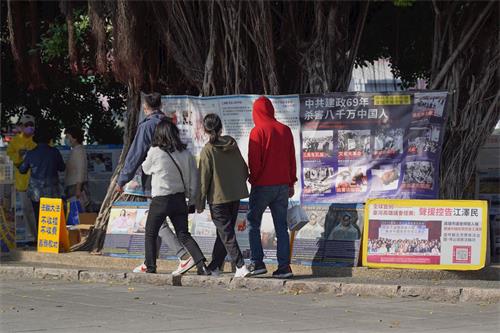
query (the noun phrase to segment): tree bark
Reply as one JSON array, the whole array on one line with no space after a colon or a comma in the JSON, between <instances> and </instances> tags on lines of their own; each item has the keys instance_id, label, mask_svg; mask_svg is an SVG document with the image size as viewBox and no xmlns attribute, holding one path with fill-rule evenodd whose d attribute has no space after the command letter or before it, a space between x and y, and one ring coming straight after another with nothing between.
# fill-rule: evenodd
<instances>
[{"instance_id":1,"label":"tree bark","mask_svg":"<svg viewBox=\"0 0 500 333\"><path fill-rule=\"evenodd\" d=\"M107 52L107 38L105 20L105 12L104 3L101 1L88 1L88 10L92 28L92 36L94 41L95 49L95 57L96 69L98 73L102 74L107 73L108 69Z\"/></svg>"},{"instance_id":2,"label":"tree bark","mask_svg":"<svg viewBox=\"0 0 500 333\"><path fill-rule=\"evenodd\" d=\"M80 63L77 44L76 37L76 32L74 24L73 11L73 5L71 1L67 1L61 0L59 4L61 13L65 15L66 25L67 25L68 41L69 66L72 74L76 75L76 74L80 73Z\"/></svg>"},{"instance_id":3,"label":"tree bark","mask_svg":"<svg viewBox=\"0 0 500 333\"><path fill-rule=\"evenodd\" d=\"M433 49L432 69L430 86L434 89L446 90L450 93L447 104L448 120L446 124L440 171L440 197L448 199L460 199L464 197L467 186L476 168L476 162L479 150L491 133L500 118L500 110L498 106L500 96L498 79L500 68L500 51L498 29L499 6L493 6L491 1L487 4L481 3L444 3L435 2L433 7L435 14L435 25L440 25L434 29L434 47L439 46L439 49Z\"/></svg>"},{"instance_id":4,"label":"tree bark","mask_svg":"<svg viewBox=\"0 0 500 333\"><path fill-rule=\"evenodd\" d=\"M25 31L25 14L26 9L23 2L9 0L7 3L8 7L8 22L10 45L16 71L16 78L19 83L23 83L27 82L28 73L26 73L26 48L27 50Z\"/></svg>"}]
</instances>

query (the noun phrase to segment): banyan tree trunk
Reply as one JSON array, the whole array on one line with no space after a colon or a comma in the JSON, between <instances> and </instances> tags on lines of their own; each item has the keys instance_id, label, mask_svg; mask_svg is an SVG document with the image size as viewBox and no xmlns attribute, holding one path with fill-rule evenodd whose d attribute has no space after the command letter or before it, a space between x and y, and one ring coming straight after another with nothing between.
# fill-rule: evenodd
<instances>
[{"instance_id":1,"label":"banyan tree trunk","mask_svg":"<svg viewBox=\"0 0 500 333\"><path fill-rule=\"evenodd\" d=\"M500 94L498 77L500 77L500 49L498 24L499 6L496 1L482 2L440 2L434 1L435 27L430 89L446 89L450 94L448 100L448 116L440 169L441 197L448 199L462 199L468 184L475 171L477 158L479 150L493 130L500 117Z\"/></svg>"}]
</instances>

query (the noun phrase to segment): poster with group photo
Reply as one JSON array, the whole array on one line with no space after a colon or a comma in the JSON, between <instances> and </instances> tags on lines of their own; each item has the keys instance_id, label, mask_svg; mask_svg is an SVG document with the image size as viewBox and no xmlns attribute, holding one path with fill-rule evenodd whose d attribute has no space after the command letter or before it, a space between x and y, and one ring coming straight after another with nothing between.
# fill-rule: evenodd
<instances>
[{"instance_id":1,"label":"poster with group photo","mask_svg":"<svg viewBox=\"0 0 500 333\"><path fill-rule=\"evenodd\" d=\"M487 231L487 201L420 200L369 199L366 204L365 211L365 232L363 238L363 266L426 269L438 269L471 270L480 269L485 266Z\"/></svg>"},{"instance_id":2,"label":"poster with group photo","mask_svg":"<svg viewBox=\"0 0 500 333\"><path fill-rule=\"evenodd\" d=\"M447 92L398 92L396 93L335 93L316 95L300 95L301 148L302 170L302 202L307 203L331 202L338 203L363 203L369 198L403 198L426 199L437 198L439 191L438 181L444 119L444 110Z\"/></svg>"}]
</instances>

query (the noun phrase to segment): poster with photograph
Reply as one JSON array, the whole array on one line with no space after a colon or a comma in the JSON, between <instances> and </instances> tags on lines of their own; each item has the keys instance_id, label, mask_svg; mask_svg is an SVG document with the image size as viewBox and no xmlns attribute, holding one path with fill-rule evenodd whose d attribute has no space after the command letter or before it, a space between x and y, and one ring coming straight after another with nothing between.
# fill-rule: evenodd
<instances>
[{"instance_id":1,"label":"poster with photograph","mask_svg":"<svg viewBox=\"0 0 500 333\"><path fill-rule=\"evenodd\" d=\"M432 190L434 186L435 176L435 169L432 161L415 161L411 162L407 162L402 185L404 189L413 190Z\"/></svg>"},{"instance_id":2,"label":"poster with photograph","mask_svg":"<svg viewBox=\"0 0 500 333\"><path fill-rule=\"evenodd\" d=\"M346 160L352 160L367 159L371 152L371 130L338 130L338 157L339 161Z\"/></svg>"},{"instance_id":3,"label":"poster with photograph","mask_svg":"<svg viewBox=\"0 0 500 333\"><path fill-rule=\"evenodd\" d=\"M115 202L111 209L103 249L103 254L109 256L132 258L144 258L145 254L144 236L145 232L146 222L149 210L149 202ZM170 249L166 243L162 242L159 251L159 258L164 259L177 259L176 254ZM171 223L167 218L167 222L172 231L174 230Z\"/></svg>"},{"instance_id":4,"label":"poster with photograph","mask_svg":"<svg viewBox=\"0 0 500 333\"><path fill-rule=\"evenodd\" d=\"M364 217L363 204L307 204L303 206L309 218L309 222L296 234L292 258L292 263L314 266L338 266L345 267L358 265L359 256Z\"/></svg>"},{"instance_id":5,"label":"poster with photograph","mask_svg":"<svg viewBox=\"0 0 500 333\"><path fill-rule=\"evenodd\" d=\"M333 93L313 95L300 95L300 117L302 137L302 174L303 186L301 198L303 203L360 203L375 197L428 199L437 198L439 191L439 169L447 93L436 91L373 93ZM320 170L334 170L334 181L327 177L324 182L316 180Z\"/></svg>"},{"instance_id":6,"label":"poster with photograph","mask_svg":"<svg viewBox=\"0 0 500 333\"><path fill-rule=\"evenodd\" d=\"M308 194L316 194L319 196L325 194L331 193L331 190L335 181L335 175L334 168L328 165L315 165L317 166L305 167L303 168L304 180L304 186L303 191Z\"/></svg>"},{"instance_id":7,"label":"poster with photograph","mask_svg":"<svg viewBox=\"0 0 500 333\"><path fill-rule=\"evenodd\" d=\"M349 166L339 167L336 179L335 188L337 193L355 193L366 192L368 187L367 166L359 165Z\"/></svg>"},{"instance_id":8,"label":"poster with photograph","mask_svg":"<svg viewBox=\"0 0 500 333\"><path fill-rule=\"evenodd\" d=\"M376 130L374 138L374 149L373 156L375 159L386 158L393 158L403 153L404 129L400 128L395 129L382 129Z\"/></svg>"},{"instance_id":9,"label":"poster with photograph","mask_svg":"<svg viewBox=\"0 0 500 333\"><path fill-rule=\"evenodd\" d=\"M432 154L436 154L438 152L440 139L440 126L433 125L428 125L420 127L410 127L408 138L408 155L425 156Z\"/></svg>"},{"instance_id":10,"label":"poster with photograph","mask_svg":"<svg viewBox=\"0 0 500 333\"><path fill-rule=\"evenodd\" d=\"M302 133L302 154L303 160L320 160L325 159L332 158L334 153L333 146L333 131L313 131L304 130Z\"/></svg>"},{"instance_id":11,"label":"poster with photograph","mask_svg":"<svg viewBox=\"0 0 500 333\"><path fill-rule=\"evenodd\" d=\"M116 202L112 207L106 233L103 254L110 256L134 258L143 258L145 254L144 241L145 228L149 206L149 202ZM190 214L187 219L190 232L200 247L205 256L210 259L216 239L217 233L208 208L200 214ZM268 209L263 215L261 229L261 236L264 253L264 262L276 264L276 251L277 241L271 214ZM248 210L248 203L241 203L235 227L236 238L244 259L250 259L250 249L248 235L248 223L246 217ZM166 243L162 242L159 253L159 259L177 259L176 254L170 249ZM171 230L174 231L173 226L167 217L167 222ZM231 260L228 256L226 260Z\"/></svg>"},{"instance_id":12,"label":"poster with photograph","mask_svg":"<svg viewBox=\"0 0 500 333\"><path fill-rule=\"evenodd\" d=\"M372 187L372 191L377 192L393 191L398 189L401 176L401 164L389 164L387 165L379 165L371 169L372 177L372 181L371 185Z\"/></svg>"},{"instance_id":13,"label":"poster with photograph","mask_svg":"<svg viewBox=\"0 0 500 333\"><path fill-rule=\"evenodd\" d=\"M414 105L415 105L412 116L414 120L418 120L430 117L443 117L446 101L446 94L442 94L441 92L424 92L420 93L414 93Z\"/></svg>"},{"instance_id":14,"label":"poster with photograph","mask_svg":"<svg viewBox=\"0 0 500 333\"><path fill-rule=\"evenodd\" d=\"M363 238L363 265L370 267L395 267L404 268L470 270L479 269L485 266L487 231L487 201L428 200L369 199L366 205L365 212L365 232Z\"/></svg>"}]
</instances>

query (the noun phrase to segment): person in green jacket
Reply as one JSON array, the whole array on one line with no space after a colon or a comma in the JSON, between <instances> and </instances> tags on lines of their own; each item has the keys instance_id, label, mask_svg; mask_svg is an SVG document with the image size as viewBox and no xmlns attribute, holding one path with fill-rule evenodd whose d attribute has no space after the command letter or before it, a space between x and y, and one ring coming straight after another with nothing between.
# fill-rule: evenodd
<instances>
[{"instance_id":1,"label":"person in green jacket","mask_svg":"<svg viewBox=\"0 0 500 333\"><path fill-rule=\"evenodd\" d=\"M240 200L249 196L246 181L248 177L248 168L242 156L235 140L229 136L221 136L222 130L222 122L217 114L207 114L203 119L204 130L210 137L209 141L202 150L200 156L199 168L201 185L196 202L197 212L202 213L207 201L209 205L211 216L217 230L217 236L212 255L212 260L208 267L214 275L218 275L228 252L232 260L236 267L235 277L248 277L250 273L245 264L236 239L235 228L239 208Z\"/></svg>"}]
</instances>

